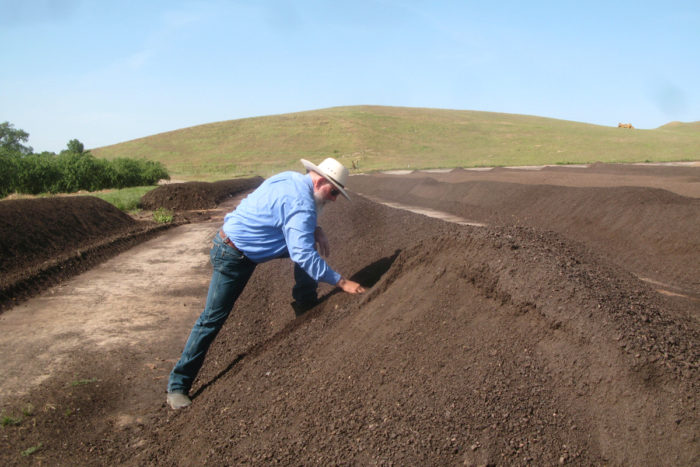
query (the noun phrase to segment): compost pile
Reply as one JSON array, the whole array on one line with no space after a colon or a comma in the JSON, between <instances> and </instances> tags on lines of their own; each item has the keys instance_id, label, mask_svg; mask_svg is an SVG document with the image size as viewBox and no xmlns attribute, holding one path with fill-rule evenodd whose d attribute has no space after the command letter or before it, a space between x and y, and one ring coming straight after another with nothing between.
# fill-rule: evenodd
<instances>
[{"instance_id":1,"label":"compost pile","mask_svg":"<svg viewBox=\"0 0 700 467\"><path fill-rule=\"evenodd\" d=\"M77 273L81 272L151 236L164 227L148 222L138 222L109 203L93 196L70 196L43 198L8 200L0 202L0 309L8 307L27 297L34 295L44 288Z\"/></svg>"},{"instance_id":2,"label":"compost pile","mask_svg":"<svg viewBox=\"0 0 700 467\"><path fill-rule=\"evenodd\" d=\"M287 259L260 264L212 347L192 391L193 405L176 412L164 405L164 392L145 412L131 418L122 416L153 386L162 391L172 362L163 363L161 379L153 380L153 372L132 364L133 348L105 354L86 348L82 361L100 381L66 389L64 380L50 381L25 399L46 408L20 427L6 427L0 436L0 462L17 463L20 446L42 446L33 459L55 464L194 465L342 464L365 465L698 465L700 335L698 328L697 272L681 253L652 268L647 258L666 257L664 240L676 251L696 255L698 218L697 199L651 188L601 187L601 192L534 185L528 189L496 180L456 181L418 174L398 179L381 175L350 178L352 202L341 200L327 207L320 221L331 243L330 265L369 288L363 296L351 296L324 285L321 304L297 318L291 310L292 265ZM489 226L463 226L380 205L356 192L452 210ZM657 282L639 280L640 273L649 273ZM525 196L519 212L509 207ZM663 278L666 293L656 289ZM460 211L459 200L470 206ZM166 351L176 356L181 347Z\"/></svg>"},{"instance_id":3,"label":"compost pile","mask_svg":"<svg viewBox=\"0 0 700 467\"><path fill-rule=\"evenodd\" d=\"M194 182L176 183L163 185L147 193L142 197L141 205L144 209L153 210L160 208L175 210L185 210L208 209L214 208L219 204L238 193L254 189L264 181L261 177L253 177L212 182Z\"/></svg>"},{"instance_id":4,"label":"compost pile","mask_svg":"<svg viewBox=\"0 0 700 467\"><path fill-rule=\"evenodd\" d=\"M184 412L174 413L165 408L138 435L146 448L133 454L137 463L370 464L459 465L516 464L685 464L696 458L698 332L684 309L592 251L557 234L521 227L489 228L460 227L371 203L356 196L353 202L324 214L335 250L333 262L354 273L353 278L373 288L362 299L331 292L313 312L278 329L269 325L281 313L288 313L289 268L272 262L260 267L212 349L194 392L196 402Z\"/></svg>"},{"instance_id":5,"label":"compost pile","mask_svg":"<svg viewBox=\"0 0 700 467\"><path fill-rule=\"evenodd\" d=\"M232 197L257 187L263 179L257 177L212 182L195 182L168 184L148 192L141 200L141 208L151 211L161 207L175 211L175 223L161 224L153 222L149 211L140 219L135 219L109 203L93 196L69 196L8 200L0 201L0 309L7 308L39 292L44 288L83 271L151 237L158 232L183 222L207 220L199 211L209 209Z\"/></svg>"},{"instance_id":6,"label":"compost pile","mask_svg":"<svg viewBox=\"0 0 700 467\"><path fill-rule=\"evenodd\" d=\"M700 198L680 194L700 185L700 167L625 166L597 164L589 168L550 167L540 171L524 174L520 171L500 168L485 172L456 169L449 172L432 174L417 172L399 177L381 174L352 177L354 190L383 199L448 212L472 221L501 226L517 225L555 231L570 239L584 243L599 251L610 260L642 277L662 283L673 292L688 293L700 300ZM654 181L665 188L653 188Z\"/></svg>"}]
</instances>

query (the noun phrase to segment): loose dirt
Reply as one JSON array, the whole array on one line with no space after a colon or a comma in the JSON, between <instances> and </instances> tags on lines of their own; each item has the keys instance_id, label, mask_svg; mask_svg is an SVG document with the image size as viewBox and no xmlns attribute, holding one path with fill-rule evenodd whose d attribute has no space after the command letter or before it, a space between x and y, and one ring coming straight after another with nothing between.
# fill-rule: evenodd
<instances>
[{"instance_id":1,"label":"loose dirt","mask_svg":"<svg viewBox=\"0 0 700 467\"><path fill-rule=\"evenodd\" d=\"M197 222L176 226L0 314L0 374L0 409L10 420L0 431L0 462L7 464L155 465L251 464L602 465L698 465L698 291L697 247L700 219L695 168L623 167L582 168L352 176L349 184L354 202L339 201L325 210L321 222L331 241L330 265L369 287L363 296L350 296L322 286L322 303L298 318L291 309L292 265L287 259L260 265L208 355L193 391L193 406L175 413L164 405L166 379L203 304L209 277L207 251L224 213L236 206L234 198L210 211L181 215ZM379 204L357 193L448 213L484 226L459 225ZM664 283L676 295L659 294L657 283ZM552 183L561 172L575 182Z\"/></svg>"},{"instance_id":2,"label":"loose dirt","mask_svg":"<svg viewBox=\"0 0 700 467\"><path fill-rule=\"evenodd\" d=\"M399 176L383 174L353 177L353 189L374 198L424 209L428 208L460 217L463 222L503 226L516 225L556 231L570 239L585 243L621 266L667 291L700 299L700 166L616 165L596 164L590 167L545 167L538 170L524 169L454 170L442 173L413 172Z\"/></svg>"}]
</instances>

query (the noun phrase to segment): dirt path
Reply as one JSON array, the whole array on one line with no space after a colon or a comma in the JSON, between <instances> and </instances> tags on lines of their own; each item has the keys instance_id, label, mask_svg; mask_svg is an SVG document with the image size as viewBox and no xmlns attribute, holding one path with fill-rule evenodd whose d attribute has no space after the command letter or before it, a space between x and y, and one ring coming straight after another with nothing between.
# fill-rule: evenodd
<instances>
[{"instance_id":1,"label":"dirt path","mask_svg":"<svg viewBox=\"0 0 700 467\"><path fill-rule=\"evenodd\" d=\"M24 394L53 374L57 368L64 366L85 349L110 349L163 340L168 334L157 331L165 325L176 326L194 300L194 291L198 282L195 272L204 268L202 251L189 251L188 245L201 244L214 228L206 223L178 227L96 267L91 271L50 289L43 294L0 315L0 325L4 331L0 336L0 351L4 355L12 354L14 358L0 360L0 371L5 377L0 380L0 392L1 396ZM186 288L192 289L191 294L171 295L166 291ZM162 261L164 254L176 263Z\"/></svg>"},{"instance_id":2,"label":"dirt path","mask_svg":"<svg viewBox=\"0 0 700 467\"><path fill-rule=\"evenodd\" d=\"M163 378L166 365L161 361L163 353L154 349L170 349L170 361L176 357L172 350L181 345L182 335L200 313L210 274L207 255L209 242L220 225L223 215L218 211L209 222L183 225L169 230L158 237L141 244L85 273L47 290L43 294L0 314L0 354L14 357L0 359L0 405L8 398L25 395L49 378L80 362L82 352L107 353L129 348L137 351L131 364L154 367L154 377ZM239 200L233 200L220 207L230 210ZM80 378L91 378L84 375L75 375Z\"/></svg>"}]
</instances>

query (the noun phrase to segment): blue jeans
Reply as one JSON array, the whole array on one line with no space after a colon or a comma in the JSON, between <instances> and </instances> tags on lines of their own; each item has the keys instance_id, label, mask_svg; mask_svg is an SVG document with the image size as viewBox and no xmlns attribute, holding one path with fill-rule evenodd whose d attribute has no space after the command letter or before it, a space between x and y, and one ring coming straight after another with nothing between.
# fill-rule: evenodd
<instances>
[{"instance_id":1,"label":"blue jeans","mask_svg":"<svg viewBox=\"0 0 700 467\"><path fill-rule=\"evenodd\" d=\"M318 300L317 293L318 283L305 272L298 264L294 263L294 276L295 284L292 290L292 295L295 301L301 304L313 304Z\"/></svg>"},{"instance_id":2,"label":"blue jeans","mask_svg":"<svg viewBox=\"0 0 700 467\"><path fill-rule=\"evenodd\" d=\"M225 322L238 298L255 270L256 264L235 249L222 241L221 237L217 233L210 254L210 258L213 270L205 307L192 329L181 356L170 374L168 385L168 392L187 394L204 361L208 349ZM294 298L316 299L317 282L295 264L295 285L293 291Z\"/></svg>"}]
</instances>

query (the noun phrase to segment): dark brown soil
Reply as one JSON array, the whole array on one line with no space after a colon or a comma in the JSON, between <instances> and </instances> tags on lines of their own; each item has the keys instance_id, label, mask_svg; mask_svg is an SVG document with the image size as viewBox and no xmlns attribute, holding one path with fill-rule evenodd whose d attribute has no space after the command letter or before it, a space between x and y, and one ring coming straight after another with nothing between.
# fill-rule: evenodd
<instances>
[{"instance_id":1,"label":"dark brown soil","mask_svg":"<svg viewBox=\"0 0 700 467\"><path fill-rule=\"evenodd\" d=\"M537 172L501 168L486 172L471 171L458 169L447 173L433 173L417 172L407 176L376 175L352 177L353 187L356 191L386 200L448 212L472 221L496 225L516 225L556 231L568 238L585 243L616 263L643 278L660 283L670 291L690 295L700 300L700 190L700 167L652 166L625 166L597 164L589 168L549 167ZM651 188L650 184L664 188Z\"/></svg>"},{"instance_id":2,"label":"dark brown soil","mask_svg":"<svg viewBox=\"0 0 700 467\"><path fill-rule=\"evenodd\" d=\"M7 200L0 202L0 311L38 293L41 289L85 270L151 237L158 232L181 223L209 219L205 211L241 193L255 188L263 181L261 177L226 180L211 183L201 182L175 183L161 186L149 192L142 198L141 207L146 211L134 219L100 198L89 196L76 196ZM175 211L175 223L163 225L151 221L151 211L161 207Z\"/></svg>"},{"instance_id":3,"label":"dark brown soil","mask_svg":"<svg viewBox=\"0 0 700 467\"><path fill-rule=\"evenodd\" d=\"M177 413L165 407L162 391L157 403L148 399L156 383L142 367L130 365L138 349L128 348L109 355L87 348L81 358L27 396L2 398L3 412L16 415L29 400L37 408L17 425L0 428L0 464L154 465L328 464L471 465L698 465L700 425L697 412L699 343L697 287L698 273L682 254L697 255L698 200L651 188L588 190L509 185L495 180L444 182L418 175L398 178L393 176L351 177L352 204L341 200L328 208L321 219L332 246L331 265L369 287L365 296L350 296L324 286L322 303L297 319L289 306L292 280L289 260L261 264L214 344L193 390L193 406ZM488 221L489 227L461 226L376 204L356 192L452 211L470 219ZM663 295L632 272L670 280L685 293ZM99 380L66 388L65 377L89 366ZM120 422L114 416L128 406L146 407L132 421ZM647 257L663 258L664 239L677 254L653 268ZM164 358L179 353L180 348L160 350ZM35 454L20 453L32 445L39 448Z\"/></svg>"},{"instance_id":4,"label":"dark brown soil","mask_svg":"<svg viewBox=\"0 0 700 467\"><path fill-rule=\"evenodd\" d=\"M85 270L149 237L166 227L152 222L138 222L112 205L98 198L89 196L71 196L44 198L10 200L0 201L0 310L5 309L35 294L42 288Z\"/></svg>"},{"instance_id":5,"label":"dark brown soil","mask_svg":"<svg viewBox=\"0 0 700 467\"><path fill-rule=\"evenodd\" d=\"M143 196L141 204L144 209L151 210L162 208L181 211L186 210L197 210L214 208L219 204L238 193L256 188L264 180L260 177L226 180L211 183L205 182L191 182L162 185Z\"/></svg>"}]
</instances>

